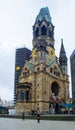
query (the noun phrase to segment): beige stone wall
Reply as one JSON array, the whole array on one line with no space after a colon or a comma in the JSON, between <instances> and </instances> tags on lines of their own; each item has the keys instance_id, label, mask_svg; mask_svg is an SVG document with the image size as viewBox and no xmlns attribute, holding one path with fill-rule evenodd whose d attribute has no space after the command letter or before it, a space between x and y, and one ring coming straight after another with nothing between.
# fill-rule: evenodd
<instances>
[{"instance_id":1,"label":"beige stone wall","mask_svg":"<svg viewBox=\"0 0 75 130\"><path fill-rule=\"evenodd\" d=\"M17 102L16 105L16 110L18 113L27 112L25 113L30 112L31 112L32 108L32 103L21 102Z\"/></svg>"},{"instance_id":2,"label":"beige stone wall","mask_svg":"<svg viewBox=\"0 0 75 130\"><path fill-rule=\"evenodd\" d=\"M16 104L16 108L17 112L25 111L26 112L31 112L31 110L35 110L36 112L36 110L42 112L48 112L49 110L50 97L53 96L52 93L51 87L53 82L56 82L58 84L59 88L59 92L58 96L59 98L63 98L65 102L67 102L69 98L69 80L67 75L63 75L61 71L57 61L56 61L49 66L48 65L49 61L50 63L51 58L49 54L46 55L46 63L40 62L40 58L41 52L38 52L36 59L37 63L36 61L35 63L33 58L30 62L30 63L34 63L34 71L30 70L29 66L27 66L26 63L22 70L21 75L19 79L19 83L23 83L28 82L32 83L31 90L31 100L27 102L25 101L18 101ZM25 69L26 67L29 71L29 74L28 75L24 77L23 74L24 71L25 73ZM47 47L48 52L50 48L47 45ZM59 73L59 76L56 75L56 73ZM52 72L50 72L50 70L52 67ZM43 69L45 68L46 70Z\"/></svg>"},{"instance_id":3,"label":"beige stone wall","mask_svg":"<svg viewBox=\"0 0 75 130\"><path fill-rule=\"evenodd\" d=\"M31 98L31 103L20 102L16 104L16 108L17 112L18 112L22 111L23 108L23 111L28 112L31 112L31 110L35 110L36 112L36 110L42 112L47 111L45 112L49 111L49 98L50 98L52 93L51 86L53 82L57 82L60 88L59 90L59 94L60 98L64 98L65 102L66 100L66 103L69 97L69 84L65 79L65 83L64 80L59 78L59 79L48 74L49 73L44 72L40 71L42 72L39 72L35 74L34 73L28 77L24 79L22 79L18 82L22 82L20 83L28 81L32 83L32 89L31 91L32 95L31 93L32 100Z\"/></svg>"}]
</instances>

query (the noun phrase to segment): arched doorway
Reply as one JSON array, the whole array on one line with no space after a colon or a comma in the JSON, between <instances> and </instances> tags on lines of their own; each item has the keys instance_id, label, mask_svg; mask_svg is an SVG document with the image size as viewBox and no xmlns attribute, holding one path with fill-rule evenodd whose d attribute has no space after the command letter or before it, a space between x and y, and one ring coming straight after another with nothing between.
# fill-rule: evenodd
<instances>
[{"instance_id":1,"label":"arched doorway","mask_svg":"<svg viewBox=\"0 0 75 130\"><path fill-rule=\"evenodd\" d=\"M51 90L53 95L54 93L54 96L58 96L59 92L59 88L60 88L58 83L57 82L53 82L51 85Z\"/></svg>"},{"instance_id":2,"label":"arched doorway","mask_svg":"<svg viewBox=\"0 0 75 130\"><path fill-rule=\"evenodd\" d=\"M60 88L59 84L55 81L53 82L52 82L50 90L51 90L50 100L49 109L52 114L57 113L59 113L60 110L59 105L59 92Z\"/></svg>"}]
</instances>

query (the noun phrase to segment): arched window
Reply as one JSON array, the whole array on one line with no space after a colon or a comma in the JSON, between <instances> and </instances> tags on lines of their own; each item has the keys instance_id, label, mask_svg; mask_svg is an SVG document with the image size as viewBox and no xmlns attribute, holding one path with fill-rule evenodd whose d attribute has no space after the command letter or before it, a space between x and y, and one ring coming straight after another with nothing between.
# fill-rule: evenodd
<instances>
[{"instance_id":1,"label":"arched window","mask_svg":"<svg viewBox=\"0 0 75 130\"><path fill-rule=\"evenodd\" d=\"M41 33L42 35L46 35L46 27L43 25L41 29Z\"/></svg>"},{"instance_id":2,"label":"arched window","mask_svg":"<svg viewBox=\"0 0 75 130\"><path fill-rule=\"evenodd\" d=\"M37 70L38 71L41 69L38 67Z\"/></svg>"},{"instance_id":3,"label":"arched window","mask_svg":"<svg viewBox=\"0 0 75 130\"><path fill-rule=\"evenodd\" d=\"M29 100L29 90L26 90L26 100Z\"/></svg>"},{"instance_id":4,"label":"arched window","mask_svg":"<svg viewBox=\"0 0 75 130\"><path fill-rule=\"evenodd\" d=\"M57 66L54 66L54 70L57 70Z\"/></svg>"},{"instance_id":5,"label":"arched window","mask_svg":"<svg viewBox=\"0 0 75 130\"><path fill-rule=\"evenodd\" d=\"M16 98L18 101L19 99L19 91L17 91Z\"/></svg>"},{"instance_id":6,"label":"arched window","mask_svg":"<svg viewBox=\"0 0 75 130\"><path fill-rule=\"evenodd\" d=\"M53 31L50 31L49 29L49 37L53 39L54 39L54 35Z\"/></svg>"},{"instance_id":7,"label":"arched window","mask_svg":"<svg viewBox=\"0 0 75 130\"><path fill-rule=\"evenodd\" d=\"M46 71L46 68L44 66L43 70Z\"/></svg>"},{"instance_id":8,"label":"arched window","mask_svg":"<svg viewBox=\"0 0 75 130\"><path fill-rule=\"evenodd\" d=\"M64 58L63 63L65 64L66 63Z\"/></svg>"},{"instance_id":9,"label":"arched window","mask_svg":"<svg viewBox=\"0 0 75 130\"><path fill-rule=\"evenodd\" d=\"M39 34L39 28L37 27L35 31L35 36L36 38Z\"/></svg>"},{"instance_id":10,"label":"arched window","mask_svg":"<svg viewBox=\"0 0 75 130\"><path fill-rule=\"evenodd\" d=\"M24 69L27 70L27 68Z\"/></svg>"},{"instance_id":11,"label":"arched window","mask_svg":"<svg viewBox=\"0 0 75 130\"><path fill-rule=\"evenodd\" d=\"M44 52L41 52L41 59L44 61L46 61L46 56Z\"/></svg>"},{"instance_id":12,"label":"arched window","mask_svg":"<svg viewBox=\"0 0 75 130\"><path fill-rule=\"evenodd\" d=\"M50 73L52 73L52 68L50 68Z\"/></svg>"},{"instance_id":13,"label":"arched window","mask_svg":"<svg viewBox=\"0 0 75 130\"><path fill-rule=\"evenodd\" d=\"M24 100L25 94L24 90L21 90L20 95L20 100Z\"/></svg>"}]
</instances>

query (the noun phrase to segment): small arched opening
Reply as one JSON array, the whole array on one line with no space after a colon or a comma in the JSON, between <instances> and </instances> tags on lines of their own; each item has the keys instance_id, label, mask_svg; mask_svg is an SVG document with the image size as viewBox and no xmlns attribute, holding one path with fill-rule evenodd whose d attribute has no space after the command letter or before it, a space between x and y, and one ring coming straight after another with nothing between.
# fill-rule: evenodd
<instances>
[{"instance_id":1,"label":"small arched opening","mask_svg":"<svg viewBox=\"0 0 75 130\"><path fill-rule=\"evenodd\" d=\"M59 84L57 82L53 82L51 85L51 90L54 95L54 96L58 96L59 92Z\"/></svg>"},{"instance_id":2,"label":"small arched opening","mask_svg":"<svg viewBox=\"0 0 75 130\"><path fill-rule=\"evenodd\" d=\"M39 28L37 27L35 31L35 36L36 38L39 34Z\"/></svg>"},{"instance_id":3,"label":"small arched opening","mask_svg":"<svg viewBox=\"0 0 75 130\"><path fill-rule=\"evenodd\" d=\"M42 35L46 35L46 27L43 25L41 29L41 33Z\"/></svg>"}]
</instances>

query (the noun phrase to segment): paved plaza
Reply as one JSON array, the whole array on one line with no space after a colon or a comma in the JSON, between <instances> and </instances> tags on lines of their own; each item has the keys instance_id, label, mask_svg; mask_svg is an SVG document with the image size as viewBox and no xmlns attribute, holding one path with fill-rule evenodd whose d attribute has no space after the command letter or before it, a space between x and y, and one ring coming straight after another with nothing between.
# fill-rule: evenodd
<instances>
[{"instance_id":1,"label":"paved plaza","mask_svg":"<svg viewBox=\"0 0 75 130\"><path fill-rule=\"evenodd\" d=\"M25 120L20 119L6 118L0 118L0 130L74 130L75 128L75 122L69 121L52 121L48 120L50 121L42 120L41 119L40 123L36 123L38 122L35 120L29 120L25 119Z\"/></svg>"}]
</instances>

